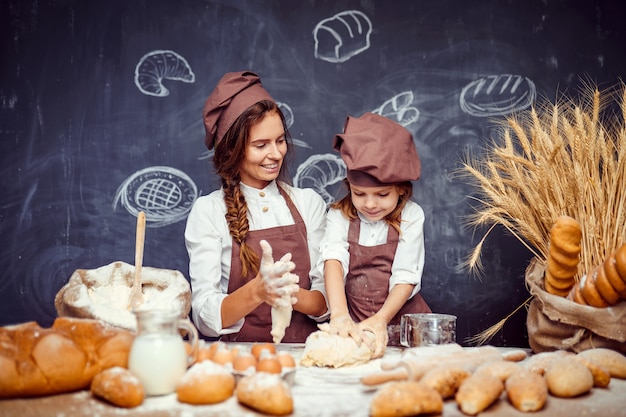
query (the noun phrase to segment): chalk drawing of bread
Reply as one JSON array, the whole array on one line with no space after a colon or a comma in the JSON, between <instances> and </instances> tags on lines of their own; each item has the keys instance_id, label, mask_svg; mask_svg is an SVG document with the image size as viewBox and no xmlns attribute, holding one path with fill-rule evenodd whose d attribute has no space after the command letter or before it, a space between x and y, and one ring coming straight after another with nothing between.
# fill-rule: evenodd
<instances>
[{"instance_id":1,"label":"chalk drawing of bread","mask_svg":"<svg viewBox=\"0 0 626 417\"><path fill-rule=\"evenodd\" d=\"M164 79L180 81L187 83L193 83L195 80L195 75L185 58L173 51L167 50L155 50L143 56L139 61L135 70L135 83L141 92L147 95L162 97L169 96L169 91L163 84Z\"/></svg>"},{"instance_id":2,"label":"chalk drawing of bread","mask_svg":"<svg viewBox=\"0 0 626 417\"><path fill-rule=\"evenodd\" d=\"M383 103L380 107L372 111L372 113L378 114L389 118L396 121L400 124L405 127L418 120L420 113L416 107L411 106L414 99L413 91L406 91L396 95Z\"/></svg>"},{"instance_id":3,"label":"chalk drawing of bread","mask_svg":"<svg viewBox=\"0 0 626 417\"><path fill-rule=\"evenodd\" d=\"M315 27L313 33L315 41L315 58L334 63L339 63L344 62L356 55L368 49L370 45L370 35L372 31L371 21L364 13L354 10L349 10L337 14L318 23Z\"/></svg>"},{"instance_id":4,"label":"chalk drawing of bread","mask_svg":"<svg viewBox=\"0 0 626 417\"><path fill-rule=\"evenodd\" d=\"M136 172L125 180L118 188L113 204L113 210L119 202L129 213L136 216L141 211L145 212L148 227L162 227L185 219L198 195L197 187L191 178L186 174L178 169L166 166L152 166Z\"/></svg>"},{"instance_id":5,"label":"chalk drawing of bread","mask_svg":"<svg viewBox=\"0 0 626 417\"><path fill-rule=\"evenodd\" d=\"M331 154L318 154L310 157L299 166L293 180L295 186L302 188L313 188L327 203L331 203L334 199L326 188L341 181L346 177L347 173L345 165L343 161L339 156Z\"/></svg>"},{"instance_id":6,"label":"chalk drawing of bread","mask_svg":"<svg viewBox=\"0 0 626 417\"><path fill-rule=\"evenodd\" d=\"M536 97L536 88L534 83L529 79L520 75L504 74L499 75L491 75L483 77L468 84L463 88L460 97L460 107L466 113L473 116L482 117L500 116L524 109L530 106L534 101Z\"/></svg>"}]
</instances>

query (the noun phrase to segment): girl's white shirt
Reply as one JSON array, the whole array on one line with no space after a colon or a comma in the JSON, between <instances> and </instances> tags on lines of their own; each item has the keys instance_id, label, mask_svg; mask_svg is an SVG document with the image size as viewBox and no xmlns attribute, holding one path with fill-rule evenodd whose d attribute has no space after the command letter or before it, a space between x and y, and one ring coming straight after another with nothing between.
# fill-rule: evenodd
<instances>
[{"instance_id":1,"label":"girl's white shirt","mask_svg":"<svg viewBox=\"0 0 626 417\"><path fill-rule=\"evenodd\" d=\"M425 258L424 237L423 231L425 219L423 209L415 201L409 201L402 211L401 231L397 248L391 271L389 291L397 284L410 284L415 286L411 295L412 298L420 289ZM318 268L323 271L323 265L325 261L330 259L337 260L341 263L344 274L343 278L345 283L350 261L349 245L347 240L350 221L342 214L340 210L331 208L327 214L326 227L325 233L320 245L321 253L319 260ZM372 222L359 213L361 224L359 239L359 244L363 246L374 246L386 243L389 224L382 220Z\"/></svg>"},{"instance_id":2,"label":"girl's white shirt","mask_svg":"<svg viewBox=\"0 0 626 417\"><path fill-rule=\"evenodd\" d=\"M225 217L226 209L222 188L196 200L188 216L185 232L185 241L190 260L189 273L192 290L192 319L202 334L212 337L238 332L244 324L244 318L229 328L222 328L221 303L227 295L231 264L232 240ZM310 277L312 290L319 290L325 296L323 276L319 267L319 244L324 234L326 213L326 203L313 189L300 189L281 183L281 187L287 192L300 214L307 228L308 251L311 263ZM248 220L250 230L260 230L280 226L294 225L294 220L284 199L280 194L276 182L274 181L263 189L256 189L241 183L240 185L248 206ZM313 319L320 321L326 319L328 314Z\"/></svg>"}]
</instances>

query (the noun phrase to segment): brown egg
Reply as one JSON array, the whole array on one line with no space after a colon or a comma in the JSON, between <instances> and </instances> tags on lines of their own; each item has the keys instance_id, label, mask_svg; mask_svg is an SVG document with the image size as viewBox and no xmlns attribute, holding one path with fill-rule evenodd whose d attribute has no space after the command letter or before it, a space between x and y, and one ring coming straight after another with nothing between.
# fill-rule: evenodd
<instances>
[{"instance_id":1,"label":"brown egg","mask_svg":"<svg viewBox=\"0 0 626 417\"><path fill-rule=\"evenodd\" d=\"M258 361L256 367L257 372L264 372L276 374L280 374L282 370L282 367L276 355L269 354L267 355L263 355Z\"/></svg>"},{"instance_id":2,"label":"brown egg","mask_svg":"<svg viewBox=\"0 0 626 417\"><path fill-rule=\"evenodd\" d=\"M276 354L276 348L274 344L267 342L265 343L257 343L253 345L251 349L251 353L257 358L257 360L261 357L261 353L266 350L271 354Z\"/></svg>"},{"instance_id":3,"label":"brown egg","mask_svg":"<svg viewBox=\"0 0 626 417\"><path fill-rule=\"evenodd\" d=\"M295 368L296 366L295 360L291 354L287 352L280 352L276 355L283 368Z\"/></svg>"},{"instance_id":4,"label":"brown egg","mask_svg":"<svg viewBox=\"0 0 626 417\"><path fill-rule=\"evenodd\" d=\"M232 362L233 370L243 372L251 368L255 368L257 363L255 356L248 352L239 352L235 357Z\"/></svg>"}]
</instances>

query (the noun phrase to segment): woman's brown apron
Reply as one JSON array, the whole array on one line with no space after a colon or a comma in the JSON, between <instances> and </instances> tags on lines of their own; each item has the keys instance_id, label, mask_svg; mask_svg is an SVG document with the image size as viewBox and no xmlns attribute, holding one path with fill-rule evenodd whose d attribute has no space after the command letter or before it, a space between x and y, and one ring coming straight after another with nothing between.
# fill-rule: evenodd
<instances>
[{"instance_id":1,"label":"woman's brown apron","mask_svg":"<svg viewBox=\"0 0 626 417\"><path fill-rule=\"evenodd\" d=\"M304 289L310 289L310 260L309 256L306 226L300 214L290 198L279 186L278 189L285 200L295 222L293 225L281 226L249 232L246 242L257 254L261 254L260 240L267 240L272 247L274 260L278 260L286 253L290 252L296 267L293 273L299 275L299 286ZM221 336L221 340L235 342L272 342L271 329L271 308L267 303L263 303L245 317L244 324L238 333ZM304 343L308 335L317 329L317 323L306 315L294 310L292 314L291 324L287 328L281 342L288 343ZM255 274L251 273L245 278L241 277L240 245L233 240L233 247L231 259L231 269L228 288L229 294L242 286L254 278Z\"/></svg>"},{"instance_id":2,"label":"woman's brown apron","mask_svg":"<svg viewBox=\"0 0 626 417\"><path fill-rule=\"evenodd\" d=\"M399 239L399 233L395 228L388 226L387 243L370 247L359 245L360 226L361 222L358 217L350 222L348 234L348 238L350 257L349 269L346 279L345 289L349 312L354 322L360 322L378 312L389 295L389 282L391 275L391 270ZM398 342L395 334L398 330L401 316L408 313L429 313L432 311L419 292L405 303L389 324L389 343L394 345Z\"/></svg>"}]
</instances>

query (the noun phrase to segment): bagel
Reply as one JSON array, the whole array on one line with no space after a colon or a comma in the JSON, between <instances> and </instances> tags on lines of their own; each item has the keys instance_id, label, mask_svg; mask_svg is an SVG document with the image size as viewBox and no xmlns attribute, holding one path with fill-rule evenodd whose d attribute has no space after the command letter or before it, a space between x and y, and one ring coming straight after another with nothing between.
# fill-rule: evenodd
<instances>
[{"instance_id":1,"label":"bagel","mask_svg":"<svg viewBox=\"0 0 626 417\"><path fill-rule=\"evenodd\" d=\"M582 278L580 283L581 287L581 292L583 297L588 305L595 307L601 308L606 307L610 304L601 296L596 287L595 282L595 276L597 273L597 267L592 273Z\"/></svg>"},{"instance_id":2,"label":"bagel","mask_svg":"<svg viewBox=\"0 0 626 417\"><path fill-rule=\"evenodd\" d=\"M607 278L606 269L605 265L607 264L608 258L603 264L595 268L596 272L594 275L595 281L595 285L601 297L606 300L609 305L613 305L620 299L620 295L615 289Z\"/></svg>"}]
</instances>

